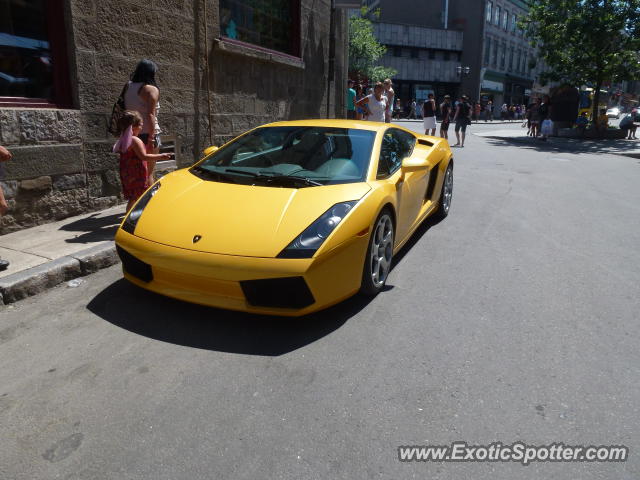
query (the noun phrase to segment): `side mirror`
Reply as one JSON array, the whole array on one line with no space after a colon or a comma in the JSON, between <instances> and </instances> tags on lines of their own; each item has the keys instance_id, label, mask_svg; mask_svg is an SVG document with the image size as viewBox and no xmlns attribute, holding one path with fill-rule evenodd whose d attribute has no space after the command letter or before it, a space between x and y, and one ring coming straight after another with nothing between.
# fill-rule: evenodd
<instances>
[{"instance_id":1,"label":"side mirror","mask_svg":"<svg viewBox=\"0 0 640 480\"><path fill-rule=\"evenodd\" d=\"M210 146L206 148L203 151L204 156L207 156L213 153L219 149L219 147L215 146Z\"/></svg>"},{"instance_id":2,"label":"side mirror","mask_svg":"<svg viewBox=\"0 0 640 480\"><path fill-rule=\"evenodd\" d=\"M410 157L403 160L401 168L403 172L412 172L428 168L429 163L425 157L425 159L414 157Z\"/></svg>"}]
</instances>

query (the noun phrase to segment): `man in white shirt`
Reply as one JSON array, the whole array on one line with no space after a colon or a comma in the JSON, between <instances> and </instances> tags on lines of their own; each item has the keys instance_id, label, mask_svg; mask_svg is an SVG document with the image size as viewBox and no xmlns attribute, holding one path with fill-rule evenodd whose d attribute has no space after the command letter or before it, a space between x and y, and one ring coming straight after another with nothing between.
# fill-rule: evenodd
<instances>
[{"instance_id":1,"label":"man in white shirt","mask_svg":"<svg viewBox=\"0 0 640 480\"><path fill-rule=\"evenodd\" d=\"M385 112L385 122L390 124L392 117L392 110L394 103L395 93L392 87L392 82L390 78L385 79L383 84L384 88L384 95L387 100L387 108Z\"/></svg>"}]
</instances>

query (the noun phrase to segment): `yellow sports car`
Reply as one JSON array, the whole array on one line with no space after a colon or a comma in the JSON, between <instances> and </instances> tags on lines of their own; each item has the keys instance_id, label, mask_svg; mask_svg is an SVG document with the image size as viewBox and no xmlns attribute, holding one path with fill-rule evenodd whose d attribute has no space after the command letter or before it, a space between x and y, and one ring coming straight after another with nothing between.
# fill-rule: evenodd
<instances>
[{"instance_id":1,"label":"yellow sports car","mask_svg":"<svg viewBox=\"0 0 640 480\"><path fill-rule=\"evenodd\" d=\"M191 168L175 171L154 184L139 200L126 217L115 236L125 278L143 288L178 299L221 308L276 315L299 316L331 306L359 292L373 296L384 288L394 254L404 245L422 221L433 213L445 218L451 205L454 159L445 139L420 135L392 124L341 120L312 120L273 123L251 130L219 148L209 147L204 158Z\"/></svg>"}]
</instances>

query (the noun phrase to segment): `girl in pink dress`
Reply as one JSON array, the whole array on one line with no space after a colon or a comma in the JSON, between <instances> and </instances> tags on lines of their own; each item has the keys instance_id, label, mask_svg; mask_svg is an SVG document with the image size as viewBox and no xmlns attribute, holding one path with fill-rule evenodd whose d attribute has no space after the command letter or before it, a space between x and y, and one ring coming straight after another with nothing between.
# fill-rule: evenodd
<instances>
[{"instance_id":1,"label":"girl in pink dress","mask_svg":"<svg viewBox=\"0 0 640 480\"><path fill-rule=\"evenodd\" d=\"M119 168L124 198L128 200L127 207L127 213L137 200L151 185L147 161L154 161L171 159L171 154L147 154L144 142L137 135L143 130L143 121L141 115L134 111L125 111L119 122L121 134L112 151L120 154Z\"/></svg>"}]
</instances>

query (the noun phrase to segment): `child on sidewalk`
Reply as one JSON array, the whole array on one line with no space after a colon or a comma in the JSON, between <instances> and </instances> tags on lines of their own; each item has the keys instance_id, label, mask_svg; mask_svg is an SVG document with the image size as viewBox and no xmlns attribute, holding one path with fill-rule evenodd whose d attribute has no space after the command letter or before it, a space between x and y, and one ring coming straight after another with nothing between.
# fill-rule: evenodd
<instances>
[{"instance_id":1,"label":"child on sidewalk","mask_svg":"<svg viewBox=\"0 0 640 480\"><path fill-rule=\"evenodd\" d=\"M150 187L153 180L150 175L147 162L152 161L166 160L171 158L171 154L148 154L143 142L138 136L143 130L143 121L141 115L135 111L125 111L119 122L121 134L112 151L120 154L120 175L124 198L128 200L127 207L127 213L140 196Z\"/></svg>"}]
</instances>

